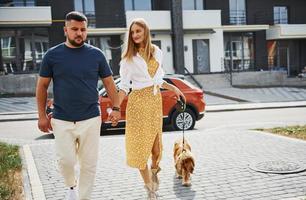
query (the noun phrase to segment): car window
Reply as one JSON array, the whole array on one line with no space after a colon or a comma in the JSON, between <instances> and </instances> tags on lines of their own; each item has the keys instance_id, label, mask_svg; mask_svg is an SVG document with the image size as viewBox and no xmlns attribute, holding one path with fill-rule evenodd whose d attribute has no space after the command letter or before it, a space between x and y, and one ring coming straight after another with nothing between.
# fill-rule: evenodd
<instances>
[{"instance_id":1,"label":"car window","mask_svg":"<svg viewBox=\"0 0 306 200\"><path fill-rule=\"evenodd\" d=\"M166 78L164 78L164 82L165 81L170 84L173 84L174 85L172 81L170 79ZM165 91L167 89L161 88L160 89L161 91Z\"/></svg>"},{"instance_id":2,"label":"car window","mask_svg":"<svg viewBox=\"0 0 306 200\"><path fill-rule=\"evenodd\" d=\"M195 86L191 83L185 80L182 80L186 85L193 89L198 88Z\"/></svg>"},{"instance_id":3,"label":"car window","mask_svg":"<svg viewBox=\"0 0 306 200\"><path fill-rule=\"evenodd\" d=\"M165 81L170 84L175 85L169 78L164 78Z\"/></svg>"}]
</instances>

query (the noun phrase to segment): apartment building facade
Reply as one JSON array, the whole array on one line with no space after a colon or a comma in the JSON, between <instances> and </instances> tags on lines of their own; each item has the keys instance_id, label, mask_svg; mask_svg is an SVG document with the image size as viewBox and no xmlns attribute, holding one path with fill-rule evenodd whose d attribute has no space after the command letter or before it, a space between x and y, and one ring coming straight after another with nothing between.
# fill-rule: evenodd
<instances>
[{"instance_id":1,"label":"apartment building facade","mask_svg":"<svg viewBox=\"0 0 306 200\"><path fill-rule=\"evenodd\" d=\"M164 56L163 67L167 73L183 73L187 70L194 74L200 74L222 72L229 67L234 71L265 70L285 70L290 75L297 75L306 64L306 2L302 0L197 0L69 0L65 1L55 0L48 1L44 0L0 0L0 70L1 74L36 73L39 69L42 57L48 48L64 41L63 27L65 14L75 9L82 12L89 18L88 43L96 46L103 51L114 73L119 74L119 64L127 27L133 18L140 17L144 18L150 25L153 42L162 49Z\"/></svg>"},{"instance_id":2,"label":"apartment building facade","mask_svg":"<svg viewBox=\"0 0 306 200\"><path fill-rule=\"evenodd\" d=\"M268 0L264 1L252 0L231 0L227 1L219 0L214 2L210 8L214 8L223 6L222 18L222 22L224 34L224 43L225 49L224 53L225 63L231 62L232 69L237 71L242 70L280 70L287 71L288 76L296 76L306 65L306 14L304 11L306 7L306 1L300 0Z\"/></svg>"}]
</instances>

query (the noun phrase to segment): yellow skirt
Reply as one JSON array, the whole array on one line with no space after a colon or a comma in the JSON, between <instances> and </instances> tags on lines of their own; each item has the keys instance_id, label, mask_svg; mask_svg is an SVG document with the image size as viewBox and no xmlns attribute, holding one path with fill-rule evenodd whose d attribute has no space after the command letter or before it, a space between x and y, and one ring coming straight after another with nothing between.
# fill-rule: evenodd
<instances>
[{"instance_id":1,"label":"yellow skirt","mask_svg":"<svg viewBox=\"0 0 306 200\"><path fill-rule=\"evenodd\" d=\"M157 162L158 164L160 160L162 152L162 101L161 94L159 90L155 96L153 93L153 86L138 90L133 90L129 95L126 112L126 128L125 132L126 148L126 153L127 163L130 167L137 168L143 170L146 166L151 153L155 139L159 134L159 139L160 155Z\"/></svg>"}]
</instances>

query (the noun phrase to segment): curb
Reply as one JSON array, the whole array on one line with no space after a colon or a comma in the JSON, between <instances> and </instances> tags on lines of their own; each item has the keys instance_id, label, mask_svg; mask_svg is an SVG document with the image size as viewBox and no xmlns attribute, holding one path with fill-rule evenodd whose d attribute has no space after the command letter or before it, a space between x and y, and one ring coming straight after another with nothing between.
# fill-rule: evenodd
<instances>
[{"instance_id":1,"label":"curb","mask_svg":"<svg viewBox=\"0 0 306 200\"><path fill-rule=\"evenodd\" d=\"M36 120L38 119L38 115L37 112L32 111L30 112L14 112L4 113L0 113L0 122L4 122L17 121L23 121Z\"/></svg>"},{"instance_id":2,"label":"curb","mask_svg":"<svg viewBox=\"0 0 306 200\"><path fill-rule=\"evenodd\" d=\"M36 114L39 112L35 111L26 111L22 112L4 112L0 113L0 117L2 115L13 115L28 114Z\"/></svg>"},{"instance_id":3,"label":"curb","mask_svg":"<svg viewBox=\"0 0 306 200\"><path fill-rule=\"evenodd\" d=\"M205 112L223 112L230 111L249 110L270 109L289 108L302 107L306 107L306 101L295 101L293 102L281 102L253 103L246 103L234 104L216 105L212 105L206 106ZM31 111L29 112L18 112L0 113L0 122L22 121L25 121L38 120L37 113L36 111Z\"/></svg>"},{"instance_id":4,"label":"curb","mask_svg":"<svg viewBox=\"0 0 306 200\"><path fill-rule=\"evenodd\" d=\"M25 160L27 164L27 169L30 183L32 190L32 196L33 200L46 200L46 198L44 192L43 187L40 180L38 173L32 153L30 148L29 145L24 145L23 148Z\"/></svg>"},{"instance_id":5,"label":"curb","mask_svg":"<svg viewBox=\"0 0 306 200\"><path fill-rule=\"evenodd\" d=\"M22 145L20 145L20 151L19 151L22 158L22 167L23 183L23 189L24 199L27 200L31 200L33 199L32 195L31 186L28 174L27 166L27 162L25 158L25 155L24 150Z\"/></svg>"},{"instance_id":6,"label":"curb","mask_svg":"<svg viewBox=\"0 0 306 200\"><path fill-rule=\"evenodd\" d=\"M36 118L22 118L8 119L0 119L0 122L6 122L21 121L27 121L38 120L37 116Z\"/></svg>"},{"instance_id":7,"label":"curb","mask_svg":"<svg viewBox=\"0 0 306 200\"><path fill-rule=\"evenodd\" d=\"M226 99L238 102L249 102L249 101L242 99L230 96L217 93L205 90L204 89L205 94L218 97L225 99Z\"/></svg>"},{"instance_id":8,"label":"curb","mask_svg":"<svg viewBox=\"0 0 306 200\"><path fill-rule=\"evenodd\" d=\"M246 103L236 104L220 105L216 105L206 106L206 112L223 112L228 111L245 110L249 110L268 109L289 108L300 107L306 107L306 101L298 101L294 102L280 102L274 103L276 102L270 103Z\"/></svg>"}]
</instances>

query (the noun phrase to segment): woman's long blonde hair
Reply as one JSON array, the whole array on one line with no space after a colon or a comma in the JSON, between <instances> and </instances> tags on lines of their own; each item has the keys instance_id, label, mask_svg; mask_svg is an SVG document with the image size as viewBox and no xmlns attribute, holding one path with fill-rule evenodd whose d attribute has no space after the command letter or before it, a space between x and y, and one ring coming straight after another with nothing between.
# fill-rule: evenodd
<instances>
[{"instance_id":1,"label":"woman's long blonde hair","mask_svg":"<svg viewBox=\"0 0 306 200\"><path fill-rule=\"evenodd\" d=\"M150 30L146 21L142 18L137 18L133 20L130 25L126 37L125 47L122 55L122 59L127 59L129 62L137 53L138 47L134 42L132 38L131 29L134 24L135 24L143 28L144 30L144 41L143 41L145 45L144 50L144 58L145 60L149 60L153 55L154 51L154 48L152 44L151 43L151 37Z\"/></svg>"}]
</instances>

